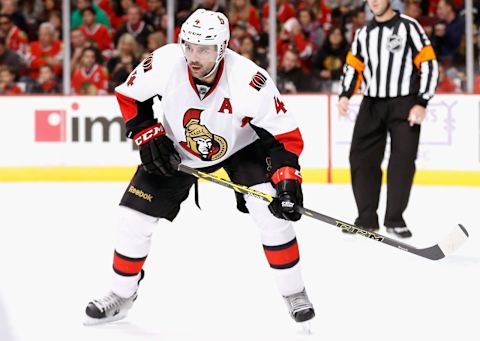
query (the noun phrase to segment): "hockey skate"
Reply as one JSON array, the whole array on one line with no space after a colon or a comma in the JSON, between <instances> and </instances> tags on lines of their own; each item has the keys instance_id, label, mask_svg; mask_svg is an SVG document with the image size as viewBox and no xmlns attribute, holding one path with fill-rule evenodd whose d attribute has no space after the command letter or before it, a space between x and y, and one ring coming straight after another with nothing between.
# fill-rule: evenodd
<instances>
[{"instance_id":1,"label":"hockey skate","mask_svg":"<svg viewBox=\"0 0 480 341\"><path fill-rule=\"evenodd\" d=\"M392 233L401 238L408 238L412 237L412 234L410 230L406 226L404 227L387 227L386 229L388 233Z\"/></svg>"},{"instance_id":2,"label":"hockey skate","mask_svg":"<svg viewBox=\"0 0 480 341\"><path fill-rule=\"evenodd\" d=\"M87 316L86 320L84 321L84 325L88 326L112 322L120 320L126 317L130 309L137 298L137 291L130 298L124 298L110 291L105 297L88 302L85 312ZM138 283L144 278L144 271L142 270L140 279Z\"/></svg>"},{"instance_id":3,"label":"hockey skate","mask_svg":"<svg viewBox=\"0 0 480 341\"><path fill-rule=\"evenodd\" d=\"M307 295L307 294L304 288L301 292L287 296L284 296L284 299L290 314L293 319L297 322L302 324L303 331L308 334L310 334L310 325L309 321L315 316L314 308Z\"/></svg>"},{"instance_id":4,"label":"hockey skate","mask_svg":"<svg viewBox=\"0 0 480 341\"><path fill-rule=\"evenodd\" d=\"M137 297L137 293L128 298L121 297L112 292L111 292L102 298L94 300L88 303L86 310L87 319L84 321L84 325L93 325L111 322L120 320L126 317L129 311Z\"/></svg>"}]
</instances>

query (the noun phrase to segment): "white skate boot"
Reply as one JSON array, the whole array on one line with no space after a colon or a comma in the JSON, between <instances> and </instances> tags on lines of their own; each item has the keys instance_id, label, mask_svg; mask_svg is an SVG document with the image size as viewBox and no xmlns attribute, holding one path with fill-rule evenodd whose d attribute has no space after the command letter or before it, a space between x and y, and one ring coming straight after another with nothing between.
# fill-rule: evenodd
<instances>
[{"instance_id":1,"label":"white skate boot","mask_svg":"<svg viewBox=\"0 0 480 341\"><path fill-rule=\"evenodd\" d=\"M293 294L288 296L283 296L290 314L293 319L297 322L302 324L303 331L308 334L310 334L310 324L308 321L312 319L315 315L314 309L312 304L309 299L304 288L301 292Z\"/></svg>"},{"instance_id":2,"label":"white skate boot","mask_svg":"<svg viewBox=\"0 0 480 341\"><path fill-rule=\"evenodd\" d=\"M137 298L137 291L130 298L124 298L112 292L111 292L102 298L94 300L88 303L85 312L87 316L86 320L84 321L84 325L88 326L106 323L120 320L126 317L130 309ZM141 271L141 276L138 283L144 278L144 270Z\"/></svg>"},{"instance_id":3,"label":"white skate boot","mask_svg":"<svg viewBox=\"0 0 480 341\"><path fill-rule=\"evenodd\" d=\"M127 316L129 310L132 306L137 297L137 293L128 298L121 297L112 292L109 293L109 294L102 298L94 300L88 303L86 310L87 319L84 321L84 325L93 325L111 322L123 319Z\"/></svg>"}]
</instances>

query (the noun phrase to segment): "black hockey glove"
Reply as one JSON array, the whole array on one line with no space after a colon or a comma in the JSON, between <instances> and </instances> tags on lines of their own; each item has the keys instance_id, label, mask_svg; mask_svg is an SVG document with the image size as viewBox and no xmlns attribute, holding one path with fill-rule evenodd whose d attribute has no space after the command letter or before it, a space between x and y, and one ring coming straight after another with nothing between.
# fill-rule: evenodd
<instances>
[{"instance_id":1,"label":"black hockey glove","mask_svg":"<svg viewBox=\"0 0 480 341\"><path fill-rule=\"evenodd\" d=\"M175 149L173 143L166 135L164 128L160 123L157 123L141 131L134 136L135 143L139 146L141 159L143 167L148 173L164 176L172 176L177 172L177 168L181 160L179 155Z\"/></svg>"},{"instance_id":2,"label":"black hockey glove","mask_svg":"<svg viewBox=\"0 0 480 341\"><path fill-rule=\"evenodd\" d=\"M287 220L297 221L301 218L301 214L297 212L296 207L303 206L303 196L301 186L302 179L299 171L291 167L282 167L275 172L272 177L271 180L276 190L276 197L268 206L270 211L275 217Z\"/></svg>"}]
</instances>

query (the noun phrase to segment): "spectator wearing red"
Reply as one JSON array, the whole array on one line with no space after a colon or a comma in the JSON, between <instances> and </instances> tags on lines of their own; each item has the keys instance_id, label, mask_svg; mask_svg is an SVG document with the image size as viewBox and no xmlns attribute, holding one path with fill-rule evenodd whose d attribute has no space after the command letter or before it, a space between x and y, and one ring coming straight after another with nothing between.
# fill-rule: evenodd
<instances>
[{"instance_id":1,"label":"spectator wearing red","mask_svg":"<svg viewBox=\"0 0 480 341\"><path fill-rule=\"evenodd\" d=\"M300 64L303 70L306 72L310 71L310 60L313 53L313 48L312 44L308 41L303 32L301 26L299 22L296 18L290 18L284 23L282 31L277 40L277 51L281 61L282 61L284 55L287 50L291 50L296 52L300 59Z\"/></svg>"},{"instance_id":2,"label":"spectator wearing red","mask_svg":"<svg viewBox=\"0 0 480 341\"><path fill-rule=\"evenodd\" d=\"M436 92L441 93L455 93L460 92L460 86L455 83L455 81L446 74L445 69L440 63L439 65L439 79L438 84L436 90Z\"/></svg>"},{"instance_id":3,"label":"spectator wearing red","mask_svg":"<svg viewBox=\"0 0 480 341\"><path fill-rule=\"evenodd\" d=\"M0 34L6 38L7 47L12 50L18 54L22 57L24 57L26 53L28 45L28 39L26 33L22 31L15 25L13 23L10 16L4 14L0 14Z\"/></svg>"},{"instance_id":4,"label":"spectator wearing red","mask_svg":"<svg viewBox=\"0 0 480 341\"><path fill-rule=\"evenodd\" d=\"M28 59L29 59L30 77L32 80L37 79L40 66L47 64L51 66L57 76L61 76L62 69L63 51L62 42L54 39L55 29L50 23L47 22L40 25L38 33L39 40L31 43L29 46Z\"/></svg>"},{"instance_id":5,"label":"spectator wearing red","mask_svg":"<svg viewBox=\"0 0 480 341\"><path fill-rule=\"evenodd\" d=\"M313 12L309 10L305 9L301 9L298 13L298 17L303 33L308 40L312 44L314 52L322 45L325 38L324 33L319 21L316 21Z\"/></svg>"},{"instance_id":6,"label":"spectator wearing red","mask_svg":"<svg viewBox=\"0 0 480 341\"><path fill-rule=\"evenodd\" d=\"M329 30L331 26L332 16L332 10L328 5L327 1L323 0L301 0L296 3L297 11L303 9L308 10L313 13L315 19L314 20L319 22L321 26L325 32Z\"/></svg>"},{"instance_id":7,"label":"spectator wearing red","mask_svg":"<svg viewBox=\"0 0 480 341\"><path fill-rule=\"evenodd\" d=\"M129 8L136 5L134 0L121 0L119 1L115 1L113 4L114 16L110 17L110 20L113 28L116 30L123 24L127 22L127 13Z\"/></svg>"},{"instance_id":8,"label":"spectator wearing red","mask_svg":"<svg viewBox=\"0 0 480 341\"><path fill-rule=\"evenodd\" d=\"M107 94L109 77L106 69L101 65L97 59L98 54L95 48L90 47L83 49L80 66L73 72L72 79L72 92L76 95L102 95Z\"/></svg>"},{"instance_id":9,"label":"spectator wearing red","mask_svg":"<svg viewBox=\"0 0 480 341\"><path fill-rule=\"evenodd\" d=\"M148 1L150 0L135 0L135 3L140 7L142 11L147 11L148 9Z\"/></svg>"},{"instance_id":10,"label":"spectator wearing red","mask_svg":"<svg viewBox=\"0 0 480 341\"><path fill-rule=\"evenodd\" d=\"M296 17L296 13L295 9L291 3L287 0L276 0L277 10L277 20L282 23L285 23L288 19ZM262 11L264 17L269 17L269 5L268 1L265 1L263 6Z\"/></svg>"},{"instance_id":11,"label":"spectator wearing red","mask_svg":"<svg viewBox=\"0 0 480 341\"><path fill-rule=\"evenodd\" d=\"M121 25L117 32L115 36L115 45L117 45L119 39L123 34L128 33L134 36L137 42L141 46L142 50L147 48L147 43L148 35L153 32L152 26L148 24L143 20L142 16L142 12L140 7L136 5L129 7L127 14L127 22Z\"/></svg>"},{"instance_id":12,"label":"spectator wearing red","mask_svg":"<svg viewBox=\"0 0 480 341\"><path fill-rule=\"evenodd\" d=\"M112 6L112 2L114 1L106 0L97 0L96 3L96 5L104 11L110 19L111 17L115 15L114 9ZM111 20L109 20L111 25L112 25L113 28L113 24Z\"/></svg>"},{"instance_id":13,"label":"spectator wearing red","mask_svg":"<svg viewBox=\"0 0 480 341\"><path fill-rule=\"evenodd\" d=\"M231 26L235 26L239 22L243 22L247 24L247 31L250 35L255 36L260 32L261 28L261 24L259 14L254 6L251 5L250 0L231 0L228 16Z\"/></svg>"},{"instance_id":14,"label":"spectator wearing red","mask_svg":"<svg viewBox=\"0 0 480 341\"><path fill-rule=\"evenodd\" d=\"M0 67L0 95L15 95L22 94L23 90L15 83L15 75L13 71L7 66L4 66Z\"/></svg>"},{"instance_id":15,"label":"spectator wearing red","mask_svg":"<svg viewBox=\"0 0 480 341\"><path fill-rule=\"evenodd\" d=\"M56 81L54 72L51 66L47 64L44 65L39 68L39 76L32 88L30 92L37 94L60 94L62 91L60 84Z\"/></svg>"},{"instance_id":16,"label":"spectator wearing red","mask_svg":"<svg viewBox=\"0 0 480 341\"><path fill-rule=\"evenodd\" d=\"M110 33L108 29L105 25L96 22L96 16L95 12L92 7L85 7L81 12L84 23L79 27L86 39L88 41L94 46L98 48L106 58L110 57L112 53L113 48L113 44L112 39Z\"/></svg>"},{"instance_id":17,"label":"spectator wearing red","mask_svg":"<svg viewBox=\"0 0 480 341\"><path fill-rule=\"evenodd\" d=\"M80 65L81 58L83 51L87 47L93 47L86 39L84 34L81 30L77 28L72 30L70 34L71 44L71 67L74 72Z\"/></svg>"}]
</instances>

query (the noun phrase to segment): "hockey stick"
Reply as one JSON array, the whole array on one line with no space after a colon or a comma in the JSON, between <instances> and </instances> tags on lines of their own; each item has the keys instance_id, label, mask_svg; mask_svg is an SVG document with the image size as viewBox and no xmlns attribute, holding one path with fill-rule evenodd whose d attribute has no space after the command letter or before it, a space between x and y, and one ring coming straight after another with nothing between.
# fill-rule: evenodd
<instances>
[{"instance_id":1,"label":"hockey stick","mask_svg":"<svg viewBox=\"0 0 480 341\"><path fill-rule=\"evenodd\" d=\"M335 226L348 231L365 237L394 247L404 251L412 253L419 256L433 260L439 260L455 252L467 239L469 235L466 229L460 224L452 230L446 239L435 245L427 248L419 249L407 244L384 236L380 234L364 230L358 227L305 208L300 207L296 210L302 214ZM274 197L268 194L257 191L242 185L237 184L214 175L202 172L184 165L180 163L178 170L204 180L210 181L234 190L239 193L250 195L266 202L272 202Z\"/></svg>"}]
</instances>

